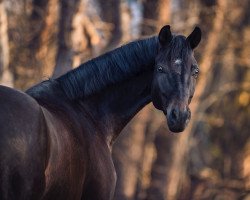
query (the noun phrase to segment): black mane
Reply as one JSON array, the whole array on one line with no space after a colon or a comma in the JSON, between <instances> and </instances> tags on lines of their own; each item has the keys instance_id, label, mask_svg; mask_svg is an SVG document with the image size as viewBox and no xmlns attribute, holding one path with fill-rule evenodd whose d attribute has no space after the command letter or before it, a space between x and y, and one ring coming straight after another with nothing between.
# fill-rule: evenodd
<instances>
[{"instance_id":1,"label":"black mane","mask_svg":"<svg viewBox=\"0 0 250 200\"><path fill-rule=\"evenodd\" d=\"M154 65L158 47L158 40L157 36L140 40L129 43L107 53L91 60L90 60L56 79L51 79L38 84L28 89L26 92L27 93L40 102L41 100L45 98L44 102L48 101L45 97L51 93L50 90L57 91L60 87L68 99L72 100L79 99L86 97L97 92L99 92L110 85L127 80L128 79L143 71L146 71L152 69L150 67ZM166 49L166 52L160 55L160 60L164 61L166 59L175 59L177 55L181 55L181 59L185 59L189 54L191 49L186 41L186 37L177 35L173 35L174 37Z\"/></svg>"},{"instance_id":2,"label":"black mane","mask_svg":"<svg viewBox=\"0 0 250 200\"><path fill-rule=\"evenodd\" d=\"M151 38L135 41L127 44L105 54L91 60L81 65L77 68L67 73L56 79L56 80L61 86L68 98L73 99L82 98L90 95L101 90L110 85L119 82L123 81L133 76L142 71L148 70L148 67L154 65L155 57L157 53L158 42L157 37L151 37Z\"/></svg>"}]
</instances>

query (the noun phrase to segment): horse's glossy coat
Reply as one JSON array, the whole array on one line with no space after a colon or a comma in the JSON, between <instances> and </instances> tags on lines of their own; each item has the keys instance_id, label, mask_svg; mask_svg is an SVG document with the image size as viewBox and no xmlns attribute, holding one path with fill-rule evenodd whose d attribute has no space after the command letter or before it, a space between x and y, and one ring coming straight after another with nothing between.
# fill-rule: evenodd
<instances>
[{"instance_id":1,"label":"horse's glossy coat","mask_svg":"<svg viewBox=\"0 0 250 200\"><path fill-rule=\"evenodd\" d=\"M183 36L172 36L169 26L164 26L158 36L130 43L100 57L87 62L78 68L54 80L45 81L31 88L25 93L2 86L0 88L0 199L26 200L33 199L61 199L108 200L112 199L115 187L116 177L111 155L112 143L122 129L134 115L152 100L155 106L166 114L170 130L177 132L184 129L190 117L188 107L194 91L195 78L193 66L197 66L191 50L199 44L201 31L197 28L187 39ZM177 58L182 61L177 63Z\"/></svg>"}]
</instances>

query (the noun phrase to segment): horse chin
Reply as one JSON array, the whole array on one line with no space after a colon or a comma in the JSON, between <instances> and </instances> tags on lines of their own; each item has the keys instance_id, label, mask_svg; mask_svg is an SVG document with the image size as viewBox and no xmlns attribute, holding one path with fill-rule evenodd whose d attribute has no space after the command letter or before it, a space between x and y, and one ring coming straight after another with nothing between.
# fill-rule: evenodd
<instances>
[{"instance_id":1,"label":"horse chin","mask_svg":"<svg viewBox=\"0 0 250 200\"><path fill-rule=\"evenodd\" d=\"M187 121L183 123L183 122L178 123L174 124L173 123L169 123L169 120L167 120L167 124L170 131L174 133L179 133L184 131L189 122L189 119L187 119Z\"/></svg>"},{"instance_id":2,"label":"horse chin","mask_svg":"<svg viewBox=\"0 0 250 200\"><path fill-rule=\"evenodd\" d=\"M170 126L168 125L170 131L174 133L179 133L184 131L185 129L185 127L174 126Z\"/></svg>"}]
</instances>

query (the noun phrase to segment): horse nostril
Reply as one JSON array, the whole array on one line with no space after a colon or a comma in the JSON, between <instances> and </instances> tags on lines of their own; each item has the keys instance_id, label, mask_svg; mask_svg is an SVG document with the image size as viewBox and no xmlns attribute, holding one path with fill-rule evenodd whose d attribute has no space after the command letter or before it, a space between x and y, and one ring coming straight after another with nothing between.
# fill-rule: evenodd
<instances>
[{"instance_id":1,"label":"horse nostril","mask_svg":"<svg viewBox=\"0 0 250 200\"><path fill-rule=\"evenodd\" d=\"M174 108L171 112L170 116L173 121L176 121L178 117L178 111L175 109Z\"/></svg>"}]
</instances>

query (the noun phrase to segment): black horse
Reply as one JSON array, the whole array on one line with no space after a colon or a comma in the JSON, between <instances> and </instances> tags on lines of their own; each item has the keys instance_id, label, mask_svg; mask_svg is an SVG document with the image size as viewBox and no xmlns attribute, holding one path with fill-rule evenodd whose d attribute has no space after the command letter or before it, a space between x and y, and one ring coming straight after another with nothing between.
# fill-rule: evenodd
<instances>
[{"instance_id":1,"label":"black horse","mask_svg":"<svg viewBox=\"0 0 250 200\"><path fill-rule=\"evenodd\" d=\"M4 86L0 86L0 199L27 200L33 199L94 200L109 200L113 198L116 179L116 175L111 156L112 144L123 128L132 118L140 110L147 104L152 101L156 108L162 110L166 116L169 129L174 132L182 132L190 119L190 111L188 107L194 93L196 79L199 71L197 63L193 55L193 49L199 44L201 37L201 31L197 26L188 37L172 34L169 26L164 26L157 37L148 38L130 43L83 64L79 67L54 80L47 80L31 88L24 93Z\"/></svg>"}]
</instances>

